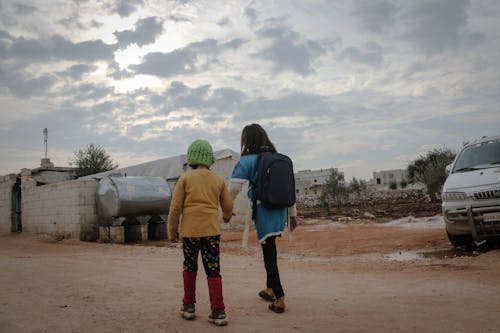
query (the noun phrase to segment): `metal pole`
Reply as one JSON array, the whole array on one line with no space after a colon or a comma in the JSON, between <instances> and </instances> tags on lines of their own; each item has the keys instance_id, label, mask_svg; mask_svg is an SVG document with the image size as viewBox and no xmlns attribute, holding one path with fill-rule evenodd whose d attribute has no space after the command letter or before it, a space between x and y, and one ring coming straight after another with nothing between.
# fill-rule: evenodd
<instances>
[{"instance_id":1,"label":"metal pole","mask_svg":"<svg viewBox=\"0 0 500 333\"><path fill-rule=\"evenodd\" d=\"M47 152L48 136L48 129L46 128L44 128L43 132L45 148L45 160L47 157Z\"/></svg>"}]
</instances>

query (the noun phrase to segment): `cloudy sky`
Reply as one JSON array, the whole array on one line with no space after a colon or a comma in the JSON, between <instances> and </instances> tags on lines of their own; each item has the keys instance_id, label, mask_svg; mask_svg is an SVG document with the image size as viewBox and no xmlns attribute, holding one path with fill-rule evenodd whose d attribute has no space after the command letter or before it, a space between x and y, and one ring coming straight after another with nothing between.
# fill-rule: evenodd
<instances>
[{"instance_id":1,"label":"cloudy sky","mask_svg":"<svg viewBox=\"0 0 500 333\"><path fill-rule=\"evenodd\" d=\"M438 147L458 149L464 141L500 133L500 2L496 0L375 0L353 1L341 0L237 1L215 0L136 0L106 1L80 0L24 1L2 0L0 4L0 175L38 167L45 152L42 132L45 127L49 129L48 156L57 166L68 166L76 151L92 143L102 146L121 167L185 153L190 142L200 137L209 140L215 149L229 148L238 151L241 127L253 122L262 124L279 150L291 156L296 170L338 167L349 178L370 179L374 171L404 168L419 155Z\"/></svg>"}]
</instances>

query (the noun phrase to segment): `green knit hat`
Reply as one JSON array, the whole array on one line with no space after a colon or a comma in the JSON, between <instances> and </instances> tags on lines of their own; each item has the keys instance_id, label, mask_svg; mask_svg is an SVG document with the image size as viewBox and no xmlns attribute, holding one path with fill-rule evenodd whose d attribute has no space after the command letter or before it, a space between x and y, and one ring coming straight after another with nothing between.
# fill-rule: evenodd
<instances>
[{"instance_id":1,"label":"green knit hat","mask_svg":"<svg viewBox=\"0 0 500 333\"><path fill-rule=\"evenodd\" d=\"M203 165L209 167L215 162L215 159L212 148L208 141L199 139L192 142L188 149L187 156L187 163L190 165Z\"/></svg>"}]
</instances>

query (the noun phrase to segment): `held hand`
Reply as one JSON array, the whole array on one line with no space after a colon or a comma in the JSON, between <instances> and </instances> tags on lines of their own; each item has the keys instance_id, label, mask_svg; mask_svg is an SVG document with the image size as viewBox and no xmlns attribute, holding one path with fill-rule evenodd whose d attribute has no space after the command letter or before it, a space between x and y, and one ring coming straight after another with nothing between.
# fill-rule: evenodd
<instances>
[{"instance_id":1,"label":"held hand","mask_svg":"<svg viewBox=\"0 0 500 333\"><path fill-rule=\"evenodd\" d=\"M182 246L181 243L180 244L177 238L175 239L174 239L170 241L170 245L169 246L173 248L178 248Z\"/></svg>"},{"instance_id":2,"label":"held hand","mask_svg":"<svg viewBox=\"0 0 500 333\"><path fill-rule=\"evenodd\" d=\"M170 241L170 247L178 247L179 238L179 234L177 231L174 236L175 237L173 237L169 239Z\"/></svg>"},{"instance_id":3,"label":"held hand","mask_svg":"<svg viewBox=\"0 0 500 333\"><path fill-rule=\"evenodd\" d=\"M232 215L229 217L228 218L224 217L223 218L224 223L229 223L231 219L231 217L235 215L233 212Z\"/></svg>"},{"instance_id":4,"label":"held hand","mask_svg":"<svg viewBox=\"0 0 500 333\"><path fill-rule=\"evenodd\" d=\"M297 225L297 223L296 216L290 216L289 223L289 229L292 233L294 231Z\"/></svg>"}]
</instances>

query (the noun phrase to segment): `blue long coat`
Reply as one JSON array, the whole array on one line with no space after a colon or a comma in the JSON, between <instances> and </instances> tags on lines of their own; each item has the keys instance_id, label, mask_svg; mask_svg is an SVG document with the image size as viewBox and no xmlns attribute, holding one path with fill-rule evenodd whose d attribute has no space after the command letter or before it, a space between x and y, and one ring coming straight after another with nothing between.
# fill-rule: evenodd
<instances>
[{"instance_id":1,"label":"blue long coat","mask_svg":"<svg viewBox=\"0 0 500 333\"><path fill-rule=\"evenodd\" d=\"M287 218L287 209L268 209L257 203L256 218L253 220L258 240L262 243L270 236L281 236L284 230ZM235 166L233 170L231 178L250 180L250 183L247 194L248 198L252 201L253 193L253 186L252 184L256 182L257 174L256 166L258 154L251 154L242 156Z\"/></svg>"}]
</instances>

